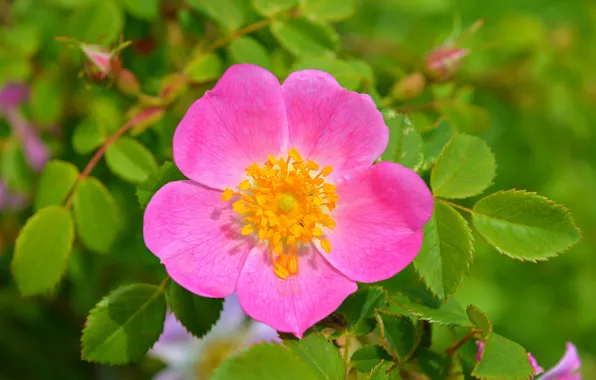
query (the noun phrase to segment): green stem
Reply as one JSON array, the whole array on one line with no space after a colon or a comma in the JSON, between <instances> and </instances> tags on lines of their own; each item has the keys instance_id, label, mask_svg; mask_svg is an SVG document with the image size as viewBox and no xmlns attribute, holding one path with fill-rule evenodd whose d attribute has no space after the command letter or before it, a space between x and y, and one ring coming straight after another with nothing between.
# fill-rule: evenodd
<instances>
[{"instance_id":1,"label":"green stem","mask_svg":"<svg viewBox=\"0 0 596 380\"><path fill-rule=\"evenodd\" d=\"M474 214L475 212L473 210L455 203L443 199L437 198L435 198L435 201L443 203L471 214Z\"/></svg>"}]
</instances>

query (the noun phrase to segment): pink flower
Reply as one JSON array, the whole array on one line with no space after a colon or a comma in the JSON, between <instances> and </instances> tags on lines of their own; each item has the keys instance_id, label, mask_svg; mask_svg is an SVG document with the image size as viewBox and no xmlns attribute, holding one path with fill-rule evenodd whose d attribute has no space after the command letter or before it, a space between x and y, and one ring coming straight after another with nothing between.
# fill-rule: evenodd
<instances>
[{"instance_id":1,"label":"pink flower","mask_svg":"<svg viewBox=\"0 0 596 380\"><path fill-rule=\"evenodd\" d=\"M555 366L540 377L540 380L581 380L581 375L580 371L581 365L580 359L576 347L571 342L567 342L565 355L563 357Z\"/></svg>"},{"instance_id":2,"label":"pink flower","mask_svg":"<svg viewBox=\"0 0 596 380\"><path fill-rule=\"evenodd\" d=\"M429 189L414 171L390 162L373 163L385 150L388 140L388 129L370 97L343 89L330 74L313 70L294 72L281 85L273 74L257 66L242 64L229 68L215 87L192 105L176 130L173 143L174 159L179 168L190 180L169 183L159 190L150 201L144 216L144 237L147 247L160 258L170 276L187 289L204 297L225 297L236 291L241 306L248 315L281 331L301 337L308 328L334 311L357 287L356 282L376 282L393 276L410 263L418 253L422 240L422 226L431 218L433 202Z\"/></svg>"},{"instance_id":3,"label":"pink flower","mask_svg":"<svg viewBox=\"0 0 596 380\"><path fill-rule=\"evenodd\" d=\"M568 342L566 345L566 353L556 366L551 369L538 378L538 380L581 380L581 374L579 373L581 365L576 348L572 343ZM543 368L539 366L536 360L531 353L528 353L528 358L534 370L534 375L538 375L544 372ZM480 341L475 341L479 348L475 359L480 362L484 346L484 342Z\"/></svg>"}]
</instances>

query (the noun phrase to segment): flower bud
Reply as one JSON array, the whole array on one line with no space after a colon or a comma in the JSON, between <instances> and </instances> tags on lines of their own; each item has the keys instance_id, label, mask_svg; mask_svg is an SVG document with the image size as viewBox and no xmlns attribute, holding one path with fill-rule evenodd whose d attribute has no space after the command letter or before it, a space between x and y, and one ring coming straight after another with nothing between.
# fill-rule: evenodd
<instances>
[{"instance_id":1,"label":"flower bud","mask_svg":"<svg viewBox=\"0 0 596 380\"><path fill-rule=\"evenodd\" d=\"M439 47L430 52L426 60L426 70L430 77L436 80L441 81L449 79L459 68L461 64L461 60L468 54L468 50L459 48L449 47L442 46L444 47Z\"/></svg>"},{"instance_id":2,"label":"flower bud","mask_svg":"<svg viewBox=\"0 0 596 380\"><path fill-rule=\"evenodd\" d=\"M122 48L118 48L111 51L99 45L85 44L81 44L81 49L85 55L86 59L84 63L84 70L88 77L93 80L99 82L103 81L110 76L114 77L117 76L121 69L122 63L118 53Z\"/></svg>"},{"instance_id":3,"label":"flower bud","mask_svg":"<svg viewBox=\"0 0 596 380\"><path fill-rule=\"evenodd\" d=\"M396 83L393 87L391 91L393 96L398 100L407 100L415 98L419 96L423 91L426 85L426 80L423 74L419 72L415 72L406 76Z\"/></svg>"},{"instance_id":4,"label":"flower bud","mask_svg":"<svg viewBox=\"0 0 596 380\"><path fill-rule=\"evenodd\" d=\"M130 70L126 69L121 69L118 75L117 80L117 85L119 90L126 95L133 96L138 94L140 90L140 85L134 74Z\"/></svg>"},{"instance_id":5,"label":"flower bud","mask_svg":"<svg viewBox=\"0 0 596 380\"><path fill-rule=\"evenodd\" d=\"M168 104L179 96L186 90L188 82L185 75L180 73L175 73L167 76L162 79L161 88L159 96L166 104Z\"/></svg>"},{"instance_id":6,"label":"flower bud","mask_svg":"<svg viewBox=\"0 0 596 380\"><path fill-rule=\"evenodd\" d=\"M132 120L133 127L131 131L131 135L135 136L140 134L153 125L160 121L164 114L164 109L161 107L153 107L151 106L146 108L134 107L129 113Z\"/></svg>"}]
</instances>

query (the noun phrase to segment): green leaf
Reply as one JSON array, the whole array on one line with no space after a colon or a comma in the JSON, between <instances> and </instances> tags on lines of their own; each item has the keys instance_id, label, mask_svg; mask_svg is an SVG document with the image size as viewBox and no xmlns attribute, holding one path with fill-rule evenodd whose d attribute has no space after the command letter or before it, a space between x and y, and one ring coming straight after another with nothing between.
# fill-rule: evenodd
<instances>
[{"instance_id":1,"label":"green leaf","mask_svg":"<svg viewBox=\"0 0 596 380\"><path fill-rule=\"evenodd\" d=\"M420 336L416 331L415 327L411 319L405 316L395 315L380 311L376 313L378 323L381 337L384 341L385 347L392 356L396 358L401 362L406 362L414 351L420 342Z\"/></svg>"},{"instance_id":2,"label":"green leaf","mask_svg":"<svg viewBox=\"0 0 596 380\"><path fill-rule=\"evenodd\" d=\"M252 0L252 4L255 10L264 16L269 17L273 16L287 10L291 9L297 5L298 0Z\"/></svg>"},{"instance_id":3,"label":"green leaf","mask_svg":"<svg viewBox=\"0 0 596 380\"><path fill-rule=\"evenodd\" d=\"M354 90L358 89L363 78L361 74L351 65L345 61L328 57L321 57L319 58L308 58L300 61L293 65L292 71L296 71L310 69L322 70L332 75L338 82L341 86L349 90Z\"/></svg>"},{"instance_id":4,"label":"green leaf","mask_svg":"<svg viewBox=\"0 0 596 380\"><path fill-rule=\"evenodd\" d=\"M575 224L571 215L567 209L544 197L524 191L509 190L495 193L483 198L474 205L472 217L474 226L483 237L500 252L516 259L532 261L544 260L568 249L580 240L580 231Z\"/></svg>"},{"instance_id":5,"label":"green leaf","mask_svg":"<svg viewBox=\"0 0 596 380\"><path fill-rule=\"evenodd\" d=\"M125 364L140 360L158 339L162 331L166 312L166 303L162 287L145 284L133 284L118 288L103 299L98 304L89 314L82 338L82 358L87 361L96 362L102 364Z\"/></svg>"},{"instance_id":6,"label":"green leaf","mask_svg":"<svg viewBox=\"0 0 596 380\"><path fill-rule=\"evenodd\" d=\"M373 370L382 360L389 361L391 360L391 356L387 353L383 347L376 345L369 345L360 348L353 353L350 359L350 363L352 367L361 372L368 372Z\"/></svg>"},{"instance_id":7,"label":"green leaf","mask_svg":"<svg viewBox=\"0 0 596 380\"><path fill-rule=\"evenodd\" d=\"M300 0L300 9L302 14L311 19L316 19L332 21L339 21L344 20L352 16L354 13L356 5L356 0Z\"/></svg>"},{"instance_id":8,"label":"green leaf","mask_svg":"<svg viewBox=\"0 0 596 380\"><path fill-rule=\"evenodd\" d=\"M150 175L157 170L157 164L154 156L150 151L134 139L127 137L121 137L109 146L106 152L106 161L111 171L129 182L137 183L141 183L147 180Z\"/></svg>"},{"instance_id":9,"label":"green leaf","mask_svg":"<svg viewBox=\"0 0 596 380\"><path fill-rule=\"evenodd\" d=\"M429 297L415 301L402 294L396 294L391 297L391 302L397 305L409 314L419 317L421 319L442 325L459 326L466 327L471 325L465 311L454 299L450 299L444 303L438 300Z\"/></svg>"},{"instance_id":10,"label":"green leaf","mask_svg":"<svg viewBox=\"0 0 596 380\"><path fill-rule=\"evenodd\" d=\"M122 106L118 104L117 99L106 96L95 98L90 105L89 114L89 119L96 123L100 127L102 131L107 131L108 134L112 134L119 130L122 125Z\"/></svg>"},{"instance_id":11,"label":"green leaf","mask_svg":"<svg viewBox=\"0 0 596 380\"><path fill-rule=\"evenodd\" d=\"M102 183L95 178L85 178L80 181L76 188L74 196L74 209L78 235L85 246L91 250L100 253L107 253L115 240L119 231L119 223L115 201Z\"/></svg>"},{"instance_id":12,"label":"green leaf","mask_svg":"<svg viewBox=\"0 0 596 380\"><path fill-rule=\"evenodd\" d=\"M291 350L279 344L260 344L253 346L247 350L224 361L215 371L210 380L228 380L232 379L253 380L273 379L294 380L315 379L319 377L312 371L310 366L303 361Z\"/></svg>"},{"instance_id":13,"label":"green leaf","mask_svg":"<svg viewBox=\"0 0 596 380\"><path fill-rule=\"evenodd\" d=\"M294 55L299 56L333 56L335 51L339 50L339 37L332 27L324 23L299 19L289 19L281 21L276 21L271 24L271 31L280 44Z\"/></svg>"},{"instance_id":14,"label":"green leaf","mask_svg":"<svg viewBox=\"0 0 596 380\"><path fill-rule=\"evenodd\" d=\"M486 342L480 360L477 364L472 373L473 376L483 379L529 379L533 374L533 370L527 354L524 348L518 344L494 333L491 333Z\"/></svg>"},{"instance_id":15,"label":"green leaf","mask_svg":"<svg viewBox=\"0 0 596 380\"><path fill-rule=\"evenodd\" d=\"M440 113L444 116L451 126L457 130L464 133L478 133L487 131L490 127L490 116L486 110L474 104L465 103L460 101L449 101L440 103L438 108Z\"/></svg>"},{"instance_id":16,"label":"green leaf","mask_svg":"<svg viewBox=\"0 0 596 380\"><path fill-rule=\"evenodd\" d=\"M223 307L223 299L219 298L209 298L201 297L188 291L172 280L168 288L167 298L171 310L183 326L194 335L199 338L208 333L212 327L218 320Z\"/></svg>"},{"instance_id":17,"label":"green leaf","mask_svg":"<svg viewBox=\"0 0 596 380\"><path fill-rule=\"evenodd\" d=\"M253 38L247 36L243 36L232 41L228 46L229 52L235 63L249 63L254 64L269 70L271 69L271 63L267 51L263 45Z\"/></svg>"},{"instance_id":18,"label":"green leaf","mask_svg":"<svg viewBox=\"0 0 596 380\"><path fill-rule=\"evenodd\" d=\"M59 281L66 269L69 255L72 249L74 238L74 228L70 212L63 207L55 206L50 206L38 212L28 219L25 225L21 230L16 240L15 251L11 266L12 272L20 292L24 297L45 292L51 290Z\"/></svg>"},{"instance_id":19,"label":"green leaf","mask_svg":"<svg viewBox=\"0 0 596 380\"><path fill-rule=\"evenodd\" d=\"M103 43L108 43L116 41L121 34L124 24L124 15L122 9L112 0L96 0L91 2L86 6L79 9L72 15L69 22L71 35L84 42L89 42L94 43L100 40Z\"/></svg>"},{"instance_id":20,"label":"green leaf","mask_svg":"<svg viewBox=\"0 0 596 380\"><path fill-rule=\"evenodd\" d=\"M58 122L62 113L64 99L61 85L52 78L46 75L38 77L33 81L31 89L31 95L29 103L33 119L37 122L43 125L49 125Z\"/></svg>"},{"instance_id":21,"label":"green leaf","mask_svg":"<svg viewBox=\"0 0 596 380\"><path fill-rule=\"evenodd\" d=\"M10 190L17 192L23 192L27 193L32 190L34 177L32 170L29 166L25 158L22 150L20 141L13 135L5 144L0 152L0 176Z\"/></svg>"},{"instance_id":22,"label":"green leaf","mask_svg":"<svg viewBox=\"0 0 596 380\"><path fill-rule=\"evenodd\" d=\"M136 192L139 202L142 207L146 207L154 193L167 183L172 181L183 180L184 177L173 163L166 161L142 184L138 186Z\"/></svg>"},{"instance_id":23,"label":"green leaf","mask_svg":"<svg viewBox=\"0 0 596 380\"><path fill-rule=\"evenodd\" d=\"M35 205L35 210L38 211L45 207L53 205L58 205L62 204L72 189L80 173L75 166L68 162L56 160L52 160L46 164L41 175L36 194Z\"/></svg>"},{"instance_id":24,"label":"green leaf","mask_svg":"<svg viewBox=\"0 0 596 380\"><path fill-rule=\"evenodd\" d=\"M468 272L473 259L474 248L472 234L467 222L457 211L450 206L440 202L435 202L432 219L422 228L424 233L422 247L414 262L414 267L430 290L440 299L444 299L454 294L461 285L464 277Z\"/></svg>"},{"instance_id":25,"label":"green leaf","mask_svg":"<svg viewBox=\"0 0 596 380\"><path fill-rule=\"evenodd\" d=\"M235 30L242 26L245 22L245 16L242 7L236 2L232 0L219 0L215 1L211 0L186 0L186 2L189 6L202 13L223 27L229 30Z\"/></svg>"},{"instance_id":26,"label":"green leaf","mask_svg":"<svg viewBox=\"0 0 596 380\"><path fill-rule=\"evenodd\" d=\"M478 137L461 134L456 136L445 146L434 167L431 174L431 185L434 195L445 198L465 198L480 194L491 185L496 173L496 165L494 156L486 143Z\"/></svg>"},{"instance_id":27,"label":"green leaf","mask_svg":"<svg viewBox=\"0 0 596 380\"><path fill-rule=\"evenodd\" d=\"M223 72L224 67L220 57L214 53L203 55L201 55L191 61L187 66L184 71L187 77L190 82L201 83L211 81L219 78Z\"/></svg>"},{"instance_id":28,"label":"green leaf","mask_svg":"<svg viewBox=\"0 0 596 380\"><path fill-rule=\"evenodd\" d=\"M391 361L387 361L383 360L372 370L368 376L367 380L389 380L389 377L387 371L392 367L394 363Z\"/></svg>"},{"instance_id":29,"label":"green leaf","mask_svg":"<svg viewBox=\"0 0 596 380\"><path fill-rule=\"evenodd\" d=\"M386 293L384 289L378 286L373 286L358 291L347 298L338 309L338 313L343 314L346 318L349 330L353 335L358 336L366 335L374 329L376 323L374 313L376 308L383 308L386 304Z\"/></svg>"},{"instance_id":30,"label":"green leaf","mask_svg":"<svg viewBox=\"0 0 596 380\"><path fill-rule=\"evenodd\" d=\"M140 19L148 20L150 21L155 19L159 14L160 0L123 0L123 4L128 13Z\"/></svg>"},{"instance_id":31,"label":"green leaf","mask_svg":"<svg viewBox=\"0 0 596 380\"><path fill-rule=\"evenodd\" d=\"M488 318L488 316L473 305L469 305L466 310L469 320L481 330L484 338L485 338L491 333L493 328L491 322Z\"/></svg>"},{"instance_id":32,"label":"green leaf","mask_svg":"<svg viewBox=\"0 0 596 380\"><path fill-rule=\"evenodd\" d=\"M317 378L322 380L345 379L345 367L337 347L322 336L316 333L311 333L301 339L284 340L284 344L292 350L299 357L301 361L307 364L315 375L313 379Z\"/></svg>"},{"instance_id":33,"label":"green leaf","mask_svg":"<svg viewBox=\"0 0 596 380\"><path fill-rule=\"evenodd\" d=\"M389 141L386 150L380 159L387 161L395 162L412 169L418 170L422 164L424 159L423 150L423 142L421 137L408 118L403 114L398 114L392 110L388 110L383 113L385 122L389 129Z\"/></svg>"},{"instance_id":34,"label":"green leaf","mask_svg":"<svg viewBox=\"0 0 596 380\"><path fill-rule=\"evenodd\" d=\"M84 119L76 126L72 138L72 144L75 151L79 154L87 154L93 151L104 143L107 138L106 130L97 123L89 119Z\"/></svg>"},{"instance_id":35,"label":"green leaf","mask_svg":"<svg viewBox=\"0 0 596 380\"><path fill-rule=\"evenodd\" d=\"M30 57L38 51L41 41L41 31L39 27L32 23L22 23L22 21L17 24L10 25L10 28L3 28L0 32L0 44L2 44L4 48L14 54L26 57Z\"/></svg>"}]
</instances>

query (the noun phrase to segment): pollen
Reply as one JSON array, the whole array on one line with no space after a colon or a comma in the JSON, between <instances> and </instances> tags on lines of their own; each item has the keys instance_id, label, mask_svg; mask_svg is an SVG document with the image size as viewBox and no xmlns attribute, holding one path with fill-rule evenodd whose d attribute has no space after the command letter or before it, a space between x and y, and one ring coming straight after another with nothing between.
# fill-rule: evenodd
<instances>
[{"instance_id":1,"label":"pollen","mask_svg":"<svg viewBox=\"0 0 596 380\"><path fill-rule=\"evenodd\" d=\"M300 245L309 243L314 239L319 240L321 246L325 252L331 253L331 245L324 233L323 226L331 231L336 225L330 213L336 206L338 199L335 186L325 181L334 169L330 166L326 166L319 170L320 166L312 160L304 160L296 148L291 148L286 158L276 158L270 155L263 165L253 163L246 170L246 179L241 182L236 189L225 189L221 199L228 202L234 197L233 210L241 216L242 226L240 233L244 235L254 235L268 244L271 263L276 276L283 280L299 274L298 253Z\"/></svg>"}]
</instances>

